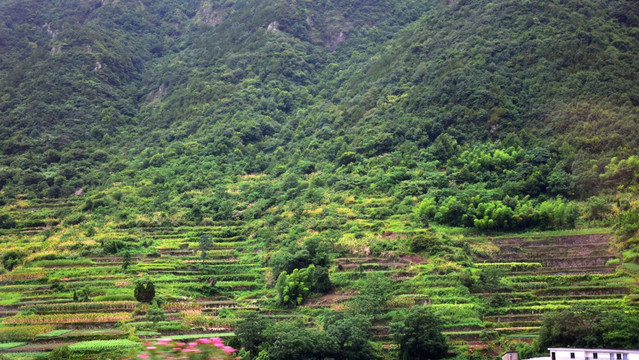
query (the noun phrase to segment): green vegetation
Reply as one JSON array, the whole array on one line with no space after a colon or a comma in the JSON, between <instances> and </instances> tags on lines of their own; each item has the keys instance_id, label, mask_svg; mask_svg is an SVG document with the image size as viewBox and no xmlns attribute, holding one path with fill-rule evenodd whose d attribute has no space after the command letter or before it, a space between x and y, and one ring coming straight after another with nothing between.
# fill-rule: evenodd
<instances>
[{"instance_id":1,"label":"green vegetation","mask_svg":"<svg viewBox=\"0 0 639 360\"><path fill-rule=\"evenodd\" d=\"M10 342L8 343L0 343L0 351L3 350L7 350L12 348L22 346L27 344L24 342Z\"/></svg>"},{"instance_id":2,"label":"green vegetation","mask_svg":"<svg viewBox=\"0 0 639 360\"><path fill-rule=\"evenodd\" d=\"M567 310L557 313L548 314L544 319L540 332L539 344L541 348L556 347L612 348L616 349L633 348L639 344L639 319L636 313L627 313L619 310L607 311L596 308L578 308Z\"/></svg>"},{"instance_id":3,"label":"green vegetation","mask_svg":"<svg viewBox=\"0 0 639 360\"><path fill-rule=\"evenodd\" d=\"M27 358L131 357L141 353L144 342L155 338L208 339L224 336L242 359L353 359L440 358L451 352L460 359L494 357L510 349L528 357L544 353L547 346L639 347L637 323L639 264L639 3L632 0L491 1L487 0L177 1L76 1L0 0L0 303L2 352L22 351Z\"/></svg>"},{"instance_id":4,"label":"green vegetation","mask_svg":"<svg viewBox=\"0 0 639 360\"><path fill-rule=\"evenodd\" d=\"M152 302L155 297L156 293L155 292L155 288L153 282L149 279L140 279L135 281L135 288L134 295L137 301L142 302L148 303Z\"/></svg>"},{"instance_id":5,"label":"green vegetation","mask_svg":"<svg viewBox=\"0 0 639 360\"><path fill-rule=\"evenodd\" d=\"M442 323L432 311L427 308L421 307L414 307L407 313L404 321L392 324L391 327L395 340L399 345L399 355L401 359L440 359L445 357L448 349L447 341L442 332Z\"/></svg>"},{"instance_id":6,"label":"green vegetation","mask_svg":"<svg viewBox=\"0 0 639 360\"><path fill-rule=\"evenodd\" d=\"M130 348L139 346L139 343L134 342L129 340L96 340L92 341L88 341L76 343L69 346L69 349L74 352L100 352L120 350L124 350Z\"/></svg>"}]
</instances>

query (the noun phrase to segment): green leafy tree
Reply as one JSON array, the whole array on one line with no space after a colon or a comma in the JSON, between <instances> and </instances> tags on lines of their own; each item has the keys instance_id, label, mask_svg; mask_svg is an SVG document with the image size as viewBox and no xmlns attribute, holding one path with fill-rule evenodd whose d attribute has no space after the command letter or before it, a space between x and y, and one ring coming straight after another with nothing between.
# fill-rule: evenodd
<instances>
[{"instance_id":1,"label":"green leafy tree","mask_svg":"<svg viewBox=\"0 0 639 360\"><path fill-rule=\"evenodd\" d=\"M429 308L423 307L415 307L408 311L404 322L396 322L391 324L391 330L394 340L399 346L399 357L403 360L437 360L445 357L448 350L448 345L445 337L442 333L443 325L441 321Z\"/></svg>"},{"instance_id":2,"label":"green leafy tree","mask_svg":"<svg viewBox=\"0 0 639 360\"><path fill-rule=\"evenodd\" d=\"M484 267L479 273L478 280L474 284L474 288L479 291L490 292L499 290L504 288L501 282L501 278L503 277L503 270L496 267Z\"/></svg>"},{"instance_id":3,"label":"green leafy tree","mask_svg":"<svg viewBox=\"0 0 639 360\"><path fill-rule=\"evenodd\" d=\"M268 321L261 318L256 314L251 314L238 324L235 334L239 339L242 347L254 356L258 355L261 349L261 345L266 339L264 332L270 324Z\"/></svg>"},{"instance_id":4,"label":"green leafy tree","mask_svg":"<svg viewBox=\"0 0 639 360\"><path fill-rule=\"evenodd\" d=\"M342 312L331 312L325 315L324 322L324 328L327 333L336 340L339 349L339 356L335 359L352 360L371 360L377 358L375 351L369 342L371 322L367 316L355 314L346 314Z\"/></svg>"},{"instance_id":5,"label":"green leafy tree","mask_svg":"<svg viewBox=\"0 0 639 360\"><path fill-rule=\"evenodd\" d=\"M357 281L356 286L359 292L353 299L351 302L351 308L357 313L369 316L375 317L383 313L389 300L391 300L393 291L393 284L391 280L382 274L376 273L368 273L364 278Z\"/></svg>"},{"instance_id":6,"label":"green leafy tree","mask_svg":"<svg viewBox=\"0 0 639 360\"><path fill-rule=\"evenodd\" d=\"M577 306L575 308L553 313L546 314L539 332L540 349L551 347L577 347L600 348L639 348L639 318L636 311L610 310L598 307Z\"/></svg>"},{"instance_id":7,"label":"green leafy tree","mask_svg":"<svg viewBox=\"0 0 639 360\"><path fill-rule=\"evenodd\" d=\"M313 269L311 276L312 290L317 292L324 293L330 290L333 286L329 276L329 272L327 268L322 266L318 266Z\"/></svg>"},{"instance_id":8,"label":"green leafy tree","mask_svg":"<svg viewBox=\"0 0 639 360\"><path fill-rule=\"evenodd\" d=\"M603 340L602 346L606 348L621 349L635 349L639 348L639 314L634 311L630 312L619 310L610 310L605 317L602 324L604 331L602 336Z\"/></svg>"},{"instance_id":9,"label":"green leafy tree","mask_svg":"<svg viewBox=\"0 0 639 360\"><path fill-rule=\"evenodd\" d=\"M210 234L204 234L200 236L199 241L199 248L201 252L201 257L203 261L206 260L207 255L207 251L211 249L213 245L213 242Z\"/></svg>"},{"instance_id":10,"label":"green leafy tree","mask_svg":"<svg viewBox=\"0 0 639 360\"><path fill-rule=\"evenodd\" d=\"M415 235L410 238L409 243L410 248L412 252L417 252L426 251L431 254L432 254L438 250L440 242L440 239L434 234L430 232L425 233L420 233Z\"/></svg>"},{"instance_id":11,"label":"green leafy tree","mask_svg":"<svg viewBox=\"0 0 639 360\"><path fill-rule=\"evenodd\" d=\"M591 348L600 346L603 342L602 335L603 331L602 322L602 310L583 307L577 307L577 308L546 314L539 332L540 348L544 349L550 347L578 347Z\"/></svg>"},{"instance_id":12,"label":"green leafy tree","mask_svg":"<svg viewBox=\"0 0 639 360\"><path fill-rule=\"evenodd\" d=\"M413 214L416 220L420 222L424 226L428 226L429 221L434 217L437 211L436 200L433 198L428 197L423 199L417 207L413 210Z\"/></svg>"},{"instance_id":13,"label":"green leafy tree","mask_svg":"<svg viewBox=\"0 0 639 360\"><path fill-rule=\"evenodd\" d=\"M153 283L150 279L138 279L135 283L134 295L137 301L147 303L151 303L155 296L155 287Z\"/></svg>"},{"instance_id":14,"label":"green leafy tree","mask_svg":"<svg viewBox=\"0 0 639 360\"><path fill-rule=\"evenodd\" d=\"M300 305L310 290L311 286L311 282L309 278L307 269L296 269L289 275L283 272L279 275L276 285L276 289L278 293L278 298L280 305L287 306L293 306Z\"/></svg>"},{"instance_id":15,"label":"green leafy tree","mask_svg":"<svg viewBox=\"0 0 639 360\"><path fill-rule=\"evenodd\" d=\"M8 215L6 214L0 214L0 229L9 229L14 228L16 227L16 223L14 219Z\"/></svg>"},{"instance_id":16,"label":"green leafy tree","mask_svg":"<svg viewBox=\"0 0 639 360\"><path fill-rule=\"evenodd\" d=\"M601 220L605 218L610 215L612 211L612 207L610 203L603 198L598 196L596 196L588 199L585 206L585 215L586 219L591 220Z\"/></svg>"},{"instance_id":17,"label":"green leafy tree","mask_svg":"<svg viewBox=\"0 0 639 360\"><path fill-rule=\"evenodd\" d=\"M122 261L122 271L125 272L127 271L130 266L132 262L132 257L129 251L125 251L123 254Z\"/></svg>"},{"instance_id":18,"label":"green leafy tree","mask_svg":"<svg viewBox=\"0 0 639 360\"><path fill-rule=\"evenodd\" d=\"M74 290L73 293L73 301L76 302L89 302L90 300L90 295L91 289L87 286L85 286L85 287L79 290Z\"/></svg>"},{"instance_id":19,"label":"green leafy tree","mask_svg":"<svg viewBox=\"0 0 639 360\"><path fill-rule=\"evenodd\" d=\"M270 331L268 353L270 360L280 360L301 359L314 360L335 359L339 353L339 347L336 340L326 332L309 329L299 322L277 324Z\"/></svg>"}]
</instances>

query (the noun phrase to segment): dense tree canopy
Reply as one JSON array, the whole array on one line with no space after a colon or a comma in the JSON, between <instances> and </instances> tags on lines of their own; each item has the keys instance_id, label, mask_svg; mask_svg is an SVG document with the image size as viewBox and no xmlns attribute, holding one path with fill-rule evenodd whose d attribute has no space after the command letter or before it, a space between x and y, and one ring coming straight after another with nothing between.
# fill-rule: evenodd
<instances>
[{"instance_id":1,"label":"dense tree canopy","mask_svg":"<svg viewBox=\"0 0 639 360\"><path fill-rule=\"evenodd\" d=\"M392 324L392 328L394 339L399 345L400 349L399 351L401 359L437 360L445 357L448 349L447 341L445 337L442 333L442 324L440 319L429 309L425 307L415 307L409 310L404 321Z\"/></svg>"}]
</instances>

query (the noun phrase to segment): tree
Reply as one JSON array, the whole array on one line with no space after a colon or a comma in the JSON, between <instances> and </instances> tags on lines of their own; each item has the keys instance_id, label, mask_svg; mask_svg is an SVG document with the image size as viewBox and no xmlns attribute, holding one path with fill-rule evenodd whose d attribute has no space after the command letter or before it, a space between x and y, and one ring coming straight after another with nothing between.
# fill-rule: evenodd
<instances>
[{"instance_id":1,"label":"tree","mask_svg":"<svg viewBox=\"0 0 639 360\"><path fill-rule=\"evenodd\" d=\"M340 350L337 359L352 360L371 360L377 358L374 350L369 342L371 321L367 316L354 314L348 315L342 312L331 312L325 315L324 323L324 327L327 333L336 340Z\"/></svg>"},{"instance_id":2,"label":"tree","mask_svg":"<svg viewBox=\"0 0 639 360\"><path fill-rule=\"evenodd\" d=\"M132 258L130 253L129 251L125 251L123 254L122 265L122 271L125 272L126 272L129 267L130 266L132 261L131 258Z\"/></svg>"},{"instance_id":3,"label":"tree","mask_svg":"<svg viewBox=\"0 0 639 360\"><path fill-rule=\"evenodd\" d=\"M577 347L600 348L639 348L639 319L636 312L626 312L619 310L611 310L595 307L578 306L572 309L547 314L539 331L540 348L555 347Z\"/></svg>"},{"instance_id":4,"label":"tree","mask_svg":"<svg viewBox=\"0 0 639 360\"><path fill-rule=\"evenodd\" d=\"M74 290L73 295L73 301L76 302L89 302L90 300L90 295L91 289L87 286L85 286L85 287L79 290Z\"/></svg>"},{"instance_id":5,"label":"tree","mask_svg":"<svg viewBox=\"0 0 639 360\"><path fill-rule=\"evenodd\" d=\"M333 286L330 280L329 273L328 269L322 266L318 266L313 269L311 276L312 290L322 293L329 291Z\"/></svg>"},{"instance_id":6,"label":"tree","mask_svg":"<svg viewBox=\"0 0 639 360\"><path fill-rule=\"evenodd\" d=\"M428 197L422 200L418 206L414 208L413 213L415 220L419 221L424 227L428 226L430 220L433 218L437 211L436 202L434 198Z\"/></svg>"},{"instance_id":7,"label":"tree","mask_svg":"<svg viewBox=\"0 0 639 360\"><path fill-rule=\"evenodd\" d=\"M236 335L239 339L243 348L248 351L254 356L260 352L260 346L265 340L264 332L270 323L262 319L256 314L252 313L241 322L239 323L235 332Z\"/></svg>"},{"instance_id":8,"label":"tree","mask_svg":"<svg viewBox=\"0 0 639 360\"><path fill-rule=\"evenodd\" d=\"M503 274L503 270L496 267L486 266L480 271L478 281L474 285L477 291L491 292L503 288L501 281Z\"/></svg>"},{"instance_id":9,"label":"tree","mask_svg":"<svg viewBox=\"0 0 639 360\"><path fill-rule=\"evenodd\" d=\"M276 324L271 331L272 333L269 339L270 344L267 351L270 360L279 360L302 359L313 360L336 359L339 353L339 347L336 340L324 331L319 331L306 328L303 323L297 322L287 323Z\"/></svg>"},{"instance_id":10,"label":"tree","mask_svg":"<svg viewBox=\"0 0 639 360\"><path fill-rule=\"evenodd\" d=\"M602 345L602 313L600 309L596 309L583 307L576 307L576 308L553 313L546 314L539 332L540 348L557 347L597 347Z\"/></svg>"},{"instance_id":11,"label":"tree","mask_svg":"<svg viewBox=\"0 0 639 360\"><path fill-rule=\"evenodd\" d=\"M404 321L391 324L391 330L394 340L399 346L400 359L406 360L410 359L423 360L436 360L445 357L448 350L448 345L445 337L442 333L442 322L429 308L423 307L414 307L408 313Z\"/></svg>"},{"instance_id":12,"label":"tree","mask_svg":"<svg viewBox=\"0 0 639 360\"><path fill-rule=\"evenodd\" d=\"M15 220L8 215L6 214L0 214L0 228L3 229L8 229L15 228L16 224Z\"/></svg>"},{"instance_id":13,"label":"tree","mask_svg":"<svg viewBox=\"0 0 639 360\"><path fill-rule=\"evenodd\" d=\"M630 313L630 314L620 310L613 310L608 313L603 321L603 326L604 330L602 347L617 349L634 349L639 348L639 318L636 313Z\"/></svg>"},{"instance_id":14,"label":"tree","mask_svg":"<svg viewBox=\"0 0 639 360\"><path fill-rule=\"evenodd\" d=\"M210 234L204 234L200 236L199 241L199 246L201 253L201 257L203 261L206 260L206 256L207 256L206 252L212 248L213 244L213 242Z\"/></svg>"},{"instance_id":15,"label":"tree","mask_svg":"<svg viewBox=\"0 0 639 360\"><path fill-rule=\"evenodd\" d=\"M356 288L360 291L352 300L352 307L355 312L366 315L375 317L383 312L387 303L392 297L393 284L389 278L379 273L368 273L365 278L361 279L356 283Z\"/></svg>"},{"instance_id":16,"label":"tree","mask_svg":"<svg viewBox=\"0 0 639 360\"><path fill-rule=\"evenodd\" d=\"M425 233L421 233L413 236L409 241L409 245L412 252L417 252L426 251L430 254L432 254L438 250L439 244L441 240L434 234L430 232Z\"/></svg>"},{"instance_id":17,"label":"tree","mask_svg":"<svg viewBox=\"0 0 639 360\"><path fill-rule=\"evenodd\" d=\"M148 279L140 279L135 282L135 286L134 295L137 301L142 302L151 303L151 302L155 296L155 289L154 285L152 281Z\"/></svg>"},{"instance_id":18,"label":"tree","mask_svg":"<svg viewBox=\"0 0 639 360\"><path fill-rule=\"evenodd\" d=\"M311 282L308 275L308 269L295 269L289 276L286 272L282 272L278 278L276 285L276 289L278 293L278 298L280 305L289 306L293 306L300 305L309 291L311 286Z\"/></svg>"}]
</instances>

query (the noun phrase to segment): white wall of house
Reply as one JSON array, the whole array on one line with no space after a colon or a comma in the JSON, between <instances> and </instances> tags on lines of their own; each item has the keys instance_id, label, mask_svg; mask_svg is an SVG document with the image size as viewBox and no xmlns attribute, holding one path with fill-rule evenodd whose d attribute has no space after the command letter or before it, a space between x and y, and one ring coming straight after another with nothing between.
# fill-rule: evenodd
<instances>
[{"instance_id":1,"label":"white wall of house","mask_svg":"<svg viewBox=\"0 0 639 360\"><path fill-rule=\"evenodd\" d=\"M551 360L639 360L639 350L622 350L600 349L580 349L558 348L549 349Z\"/></svg>"},{"instance_id":2,"label":"white wall of house","mask_svg":"<svg viewBox=\"0 0 639 360\"><path fill-rule=\"evenodd\" d=\"M555 354L554 360L571 360L575 359L580 360L585 360L585 352L583 351L578 351L581 349L572 349L568 350L560 350L552 351L551 349L551 359L553 359L552 353L554 352ZM572 357L571 354L575 354ZM610 360L608 359L602 359L605 360Z\"/></svg>"}]
</instances>

